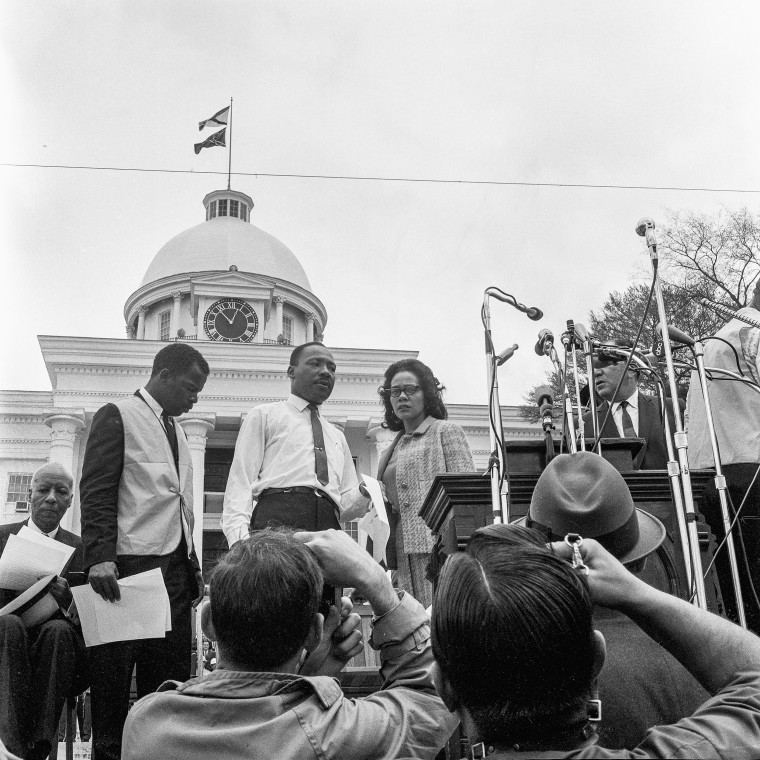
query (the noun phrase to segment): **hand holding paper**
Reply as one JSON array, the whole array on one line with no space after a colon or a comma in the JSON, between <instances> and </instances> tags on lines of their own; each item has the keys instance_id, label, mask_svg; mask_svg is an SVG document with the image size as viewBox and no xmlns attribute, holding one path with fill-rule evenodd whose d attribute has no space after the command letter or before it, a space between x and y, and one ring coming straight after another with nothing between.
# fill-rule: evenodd
<instances>
[{"instance_id":1,"label":"hand holding paper","mask_svg":"<svg viewBox=\"0 0 760 760\"><path fill-rule=\"evenodd\" d=\"M364 517L359 521L358 526L360 530L360 543L366 551L368 537L372 538L373 544L373 557L377 562L386 561L386 550L388 539L390 535L390 528L381 487L379 481L363 474L362 478L371 498L372 507Z\"/></svg>"}]
</instances>

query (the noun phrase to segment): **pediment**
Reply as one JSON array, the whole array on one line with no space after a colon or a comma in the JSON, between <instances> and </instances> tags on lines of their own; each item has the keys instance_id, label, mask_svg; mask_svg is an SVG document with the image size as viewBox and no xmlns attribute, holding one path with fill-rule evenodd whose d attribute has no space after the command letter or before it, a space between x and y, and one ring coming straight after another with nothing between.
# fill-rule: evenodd
<instances>
[{"instance_id":1,"label":"pediment","mask_svg":"<svg viewBox=\"0 0 760 760\"><path fill-rule=\"evenodd\" d=\"M196 289L207 287L231 287L238 288L242 287L261 288L271 290L275 285L273 281L267 278L242 272L232 271L227 271L223 272L216 272L205 275L199 275L191 278L191 288Z\"/></svg>"}]
</instances>

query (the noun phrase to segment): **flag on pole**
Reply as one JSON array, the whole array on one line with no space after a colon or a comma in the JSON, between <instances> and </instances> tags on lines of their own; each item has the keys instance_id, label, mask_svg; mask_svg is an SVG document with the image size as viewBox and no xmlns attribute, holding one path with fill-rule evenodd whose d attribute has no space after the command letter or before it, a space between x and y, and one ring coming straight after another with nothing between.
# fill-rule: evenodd
<instances>
[{"instance_id":1,"label":"flag on pole","mask_svg":"<svg viewBox=\"0 0 760 760\"><path fill-rule=\"evenodd\" d=\"M226 145L225 137L226 127L213 134L203 141L199 143L194 144L194 150L196 155L204 148L219 146L225 147Z\"/></svg>"},{"instance_id":2,"label":"flag on pole","mask_svg":"<svg viewBox=\"0 0 760 760\"><path fill-rule=\"evenodd\" d=\"M199 122L199 131L202 131L206 127L211 127L224 125L228 125L228 117L230 109L230 105L215 113L213 116L206 120Z\"/></svg>"}]
</instances>

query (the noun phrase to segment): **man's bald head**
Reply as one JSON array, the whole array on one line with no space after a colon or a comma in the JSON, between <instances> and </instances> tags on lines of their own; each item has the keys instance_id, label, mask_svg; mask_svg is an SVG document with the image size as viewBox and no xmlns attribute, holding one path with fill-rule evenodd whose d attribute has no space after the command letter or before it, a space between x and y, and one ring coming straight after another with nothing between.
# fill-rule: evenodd
<instances>
[{"instance_id":1,"label":"man's bald head","mask_svg":"<svg viewBox=\"0 0 760 760\"><path fill-rule=\"evenodd\" d=\"M29 493L29 498L31 506L31 519L40 530L46 533L50 533L56 529L71 503L73 496L73 477L67 468L57 463L47 463L36 470L33 475Z\"/></svg>"},{"instance_id":2,"label":"man's bald head","mask_svg":"<svg viewBox=\"0 0 760 760\"><path fill-rule=\"evenodd\" d=\"M67 481L69 486L73 489L73 476L67 468L61 464L53 462L48 462L40 467L33 473L31 483L32 489L37 480L43 477L55 476L59 476Z\"/></svg>"}]
</instances>

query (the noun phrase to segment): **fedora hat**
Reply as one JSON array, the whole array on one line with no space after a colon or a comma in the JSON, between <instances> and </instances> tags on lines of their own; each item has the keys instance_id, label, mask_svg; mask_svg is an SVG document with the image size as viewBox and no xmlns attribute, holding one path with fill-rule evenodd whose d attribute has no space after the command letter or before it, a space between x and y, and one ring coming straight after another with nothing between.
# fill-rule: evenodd
<instances>
[{"instance_id":1,"label":"fedora hat","mask_svg":"<svg viewBox=\"0 0 760 760\"><path fill-rule=\"evenodd\" d=\"M527 516L516 522L540 531L551 541L560 541L569 533L576 533L585 538L594 538L624 564L633 564L656 550L665 539L665 527L656 517L635 507L628 487L620 473L600 455L585 451L560 455L551 460L537 481Z\"/></svg>"}]
</instances>

